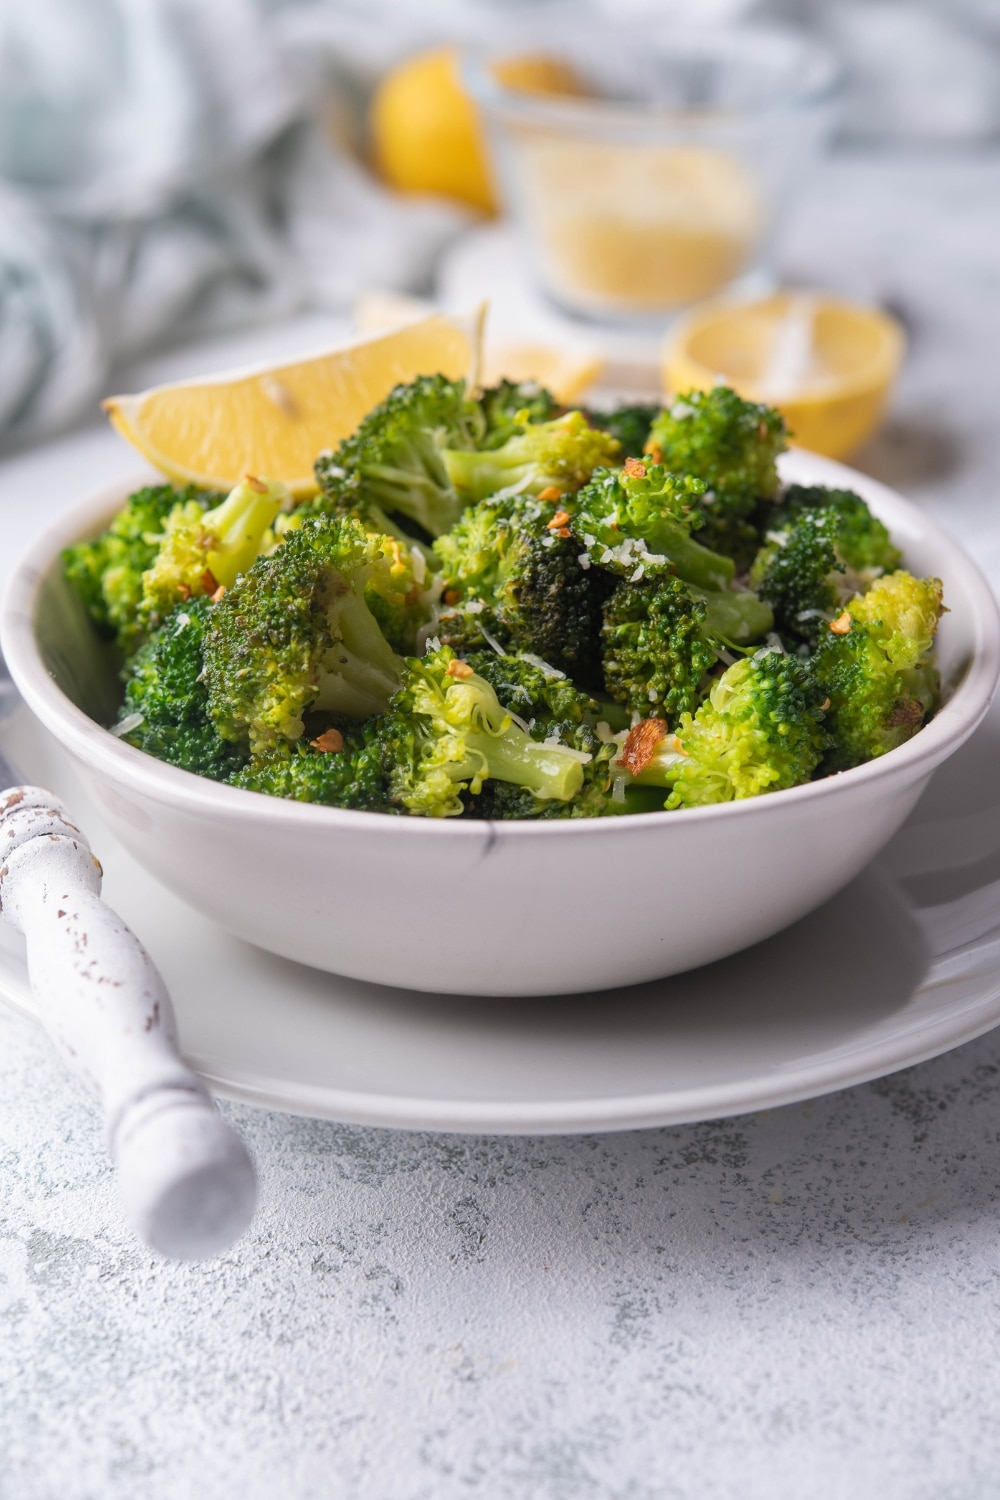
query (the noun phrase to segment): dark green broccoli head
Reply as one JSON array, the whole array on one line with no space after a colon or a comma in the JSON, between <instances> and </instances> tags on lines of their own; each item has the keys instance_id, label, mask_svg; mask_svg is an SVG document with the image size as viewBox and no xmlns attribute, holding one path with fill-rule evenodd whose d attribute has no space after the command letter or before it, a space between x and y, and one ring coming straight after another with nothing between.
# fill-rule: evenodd
<instances>
[{"instance_id":1,"label":"dark green broccoli head","mask_svg":"<svg viewBox=\"0 0 1000 1500\"><path fill-rule=\"evenodd\" d=\"M644 452L652 424L662 408L658 405L635 404L604 412L587 409L586 414L592 425L608 433L619 442L622 455L637 458Z\"/></svg>"},{"instance_id":2,"label":"dark green broccoli head","mask_svg":"<svg viewBox=\"0 0 1000 1500\"><path fill-rule=\"evenodd\" d=\"M246 756L241 748L222 738L210 714L207 689L202 679L204 635L208 619L215 606L203 597L178 607L132 657L125 672L126 690L117 733L128 743L170 764L193 773L223 782L241 767Z\"/></svg>"},{"instance_id":3,"label":"dark green broccoli head","mask_svg":"<svg viewBox=\"0 0 1000 1500\"><path fill-rule=\"evenodd\" d=\"M703 520L696 506L705 488L698 478L679 477L659 465L629 460L621 470L598 469L588 484L566 502L571 528L591 563L635 581L651 573L676 572L681 578L705 588L726 588L735 573L732 561L701 546L691 536Z\"/></svg>"},{"instance_id":4,"label":"dark green broccoli head","mask_svg":"<svg viewBox=\"0 0 1000 1500\"><path fill-rule=\"evenodd\" d=\"M484 435L478 446L484 449L498 448L520 431L526 422L534 424L546 422L556 415L558 406L552 394L535 382L513 382L503 379L497 385L484 389L478 399L485 421Z\"/></svg>"},{"instance_id":5,"label":"dark green broccoli head","mask_svg":"<svg viewBox=\"0 0 1000 1500\"><path fill-rule=\"evenodd\" d=\"M794 640L816 642L827 622L842 608L844 592L844 567L838 556L836 544L838 531L836 513L829 509L803 509L791 515L785 529L769 531L764 545L757 554L750 572L750 585L773 607L778 631Z\"/></svg>"},{"instance_id":6,"label":"dark green broccoli head","mask_svg":"<svg viewBox=\"0 0 1000 1500\"><path fill-rule=\"evenodd\" d=\"M751 519L760 499L774 497L778 489L777 456L788 447L785 421L775 408L744 400L728 387L717 386L709 391L689 391L675 398L654 420L645 449L653 459L675 473L695 476L707 485L702 505L706 521L705 544L742 562L751 558L758 538Z\"/></svg>"},{"instance_id":7,"label":"dark green broccoli head","mask_svg":"<svg viewBox=\"0 0 1000 1500\"><path fill-rule=\"evenodd\" d=\"M93 542L75 544L64 552L65 574L81 593L92 621L103 636L117 638L126 653L134 649L143 632L137 619L143 592L143 575L155 559L167 518L178 507L195 506L200 513L222 497L195 488L156 484L133 493L107 529Z\"/></svg>"},{"instance_id":8,"label":"dark green broccoli head","mask_svg":"<svg viewBox=\"0 0 1000 1500\"><path fill-rule=\"evenodd\" d=\"M448 450L443 456L452 483L467 505L510 491L552 499L578 489L599 466L614 463L619 453L619 444L608 434L590 426L581 411L570 411L555 419L538 423L523 421L501 446L482 451Z\"/></svg>"},{"instance_id":9,"label":"dark green broccoli head","mask_svg":"<svg viewBox=\"0 0 1000 1500\"><path fill-rule=\"evenodd\" d=\"M465 809L464 795L477 796L490 778L507 781L530 792L536 798L569 801L582 787L585 756L560 744L540 744L504 710L491 686L444 646L419 659L407 659L403 684L379 726L381 749L392 799L412 814L435 817L461 816Z\"/></svg>"},{"instance_id":10,"label":"dark green broccoli head","mask_svg":"<svg viewBox=\"0 0 1000 1500\"><path fill-rule=\"evenodd\" d=\"M876 578L898 566L899 553L890 540L887 530L871 513L863 500L851 491L814 487L790 486L777 505L771 505L764 545L756 556L750 574L751 585L773 606L779 631L793 639L815 644L825 625L838 614L849 599L869 588Z\"/></svg>"},{"instance_id":11,"label":"dark green broccoli head","mask_svg":"<svg viewBox=\"0 0 1000 1500\"><path fill-rule=\"evenodd\" d=\"M661 721L643 741L647 726L635 726L620 758L640 785L671 787L666 808L704 805L742 799L808 782L820 761L827 743L819 688L804 662L775 650L765 649L730 666L695 713L682 715L675 734L669 734Z\"/></svg>"},{"instance_id":12,"label":"dark green broccoli head","mask_svg":"<svg viewBox=\"0 0 1000 1500\"><path fill-rule=\"evenodd\" d=\"M692 596L677 577L648 577L636 583L621 582L605 604L602 632L604 681L608 694L640 717L679 715L696 707L706 675L716 666L717 654L705 635L706 605Z\"/></svg>"},{"instance_id":13,"label":"dark green broccoli head","mask_svg":"<svg viewBox=\"0 0 1000 1500\"><path fill-rule=\"evenodd\" d=\"M823 510L833 512L836 517L835 544L839 560L852 572L868 576L868 581L882 573L894 571L900 562L900 551L893 545L887 528L871 512L865 501L853 491L831 487L791 485L784 490L776 506L769 507L767 523L768 529L781 530L805 511Z\"/></svg>"},{"instance_id":14,"label":"dark green broccoli head","mask_svg":"<svg viewBox=\"0 0 1000 1500\"><path fill-rule=\"evenodd\" d=\"M313 518L291 533L273 556L260 558L222 597L209 618L205 644L205 676L213 716L225 737L248 744L256 755L277 741L298 739L303 732L303 714L310 709L362 719L384 711L401 680L403 664L386 639L366 600L373 593L392 595L393 544L390 539L370 534L354 519Z\"/></svg>"},{"instance_id":15,"label":"dark green broccoli head","mask_svg":"<svg viewBox=\"0 0 1000 1500\"><path fill-rule=\"evenodd\" d=\"M528 651L587 685L599 681L599 635L602 603L611 583L601 570L581 565L579 546L566 526L567 513L555 503L518 495L504 500L484 501L468 510L448 535L435 544L445 582L444 598L452 610L439 621L440 639L477 649L492 636L504 650Z\"/></svg>"},{"instance_id":16,"label":"dark green broccoli head","mask_svg":"<svg viewBox=\"0 0 1000 1500\"><path fill-rule=\"evenodd\" d=\"M312 509L322 513L355 514L377 531L404 539L428 541L447 531L459 516L467 500L459 496L449 476L443 451L475 448L485 437L486 423L481 406L467 395L464 382L437 376L424 376L394 389L333 452L321 454L314 467L321 494Z\"/></svg>"},{"instance_id":17,"label":"dark green broccoli head","mask_svg":"<svg viewBox=\"0 0 1000 1500\"><path fill-rule=\"evenodd\" d=\"M877 581L864 596L853 599L842 613L822 633L812 661L813 675L828 701L828 725L833 741L824 762L824 771L840 771L881 756L910 739L936 705L939 684L936 665L931 654L942 603L942 587L938 578L917 579L902 569Z\"/></svg>"},{"instance_id":18,"label":"dark green broccoli head","mask_svg":"<svg viewBox=\"0 0 1000 1500\"><path fill-rule=\"evenodd\" d=\"M337 728L330 728L310 741L303 738L294 743L278 742L251 760L230 778L232 785L267 795L355 810L395 813L400 810L389 801L384 771L377 718L360 724L343 721Z\"/></svg>"},{"instance_id":19,"label":"dark green broccoli head","mask_svg":"<svg viewBox=\"0 0 1000 1500\"><path fill-rule=\"evenodd\" d=\"M467 664L493 687L503 708L527 721L558 722L568 724L596 723L604 714L600 702L578 688L569 677L538 658L515 654L499 655L491 650L477 652L467 658Z\"/></svg>"}]
</instances>

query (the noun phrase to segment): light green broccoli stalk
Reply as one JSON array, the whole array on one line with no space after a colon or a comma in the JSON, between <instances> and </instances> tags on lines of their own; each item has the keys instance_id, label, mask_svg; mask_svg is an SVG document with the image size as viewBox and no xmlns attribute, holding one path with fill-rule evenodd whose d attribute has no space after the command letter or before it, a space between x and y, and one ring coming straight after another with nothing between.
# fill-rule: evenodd
<instances>
[{"instance_id":1,"label":"light green broccoli stalk","mask_svg":"<svg viewBox=\"0 0 1000 1500\"><path fill-rule=\"evenodd\" d=\"M407 659L404 682L381 726L383 753L392 798L414 815L434 817L460 816L465 810L462 793L477 795L491 777L529 790L536 798L569 801L581 787L587 754L559 744L540 743L502 707L493 688L447 647L438 647L421 659Z\"/></svg>"},{"instance_id":2,"label":"light green broccoli stalk","mask_svg":"<svg viewBox=\"0 0 1000 1500\"><path fill-rule=\"evenodd\" d=\"M205 512L194 500L179 504L170 512L154 559L143 575L139 617L145 626L154 628L181 602L231 586L276 539L272 528L283 506L292 504L289 490L281 483L263 481L247 474L219 506Z\"/></svg>"}]
</instances>

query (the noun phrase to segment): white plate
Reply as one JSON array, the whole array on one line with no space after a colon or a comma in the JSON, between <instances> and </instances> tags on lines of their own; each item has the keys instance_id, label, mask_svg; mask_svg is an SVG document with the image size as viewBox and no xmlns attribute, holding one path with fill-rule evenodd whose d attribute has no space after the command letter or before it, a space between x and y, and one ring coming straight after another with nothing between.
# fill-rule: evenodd
<instances>
[{"instance_id":1,"label":"white plate","mask_svg":"<svg viewBox=\"0 0 1000 1500\"><path fill-rule=\"evenodd\" d=\"M1000 745L1000 709L996 705L973 739L937 773L918 809L873 867L826 906L777 937L731 959L686 975L617 992L526 1000L490 1000L401 992L320 973L267 954L223 933L161 887L110 836L80 790L67 758L25 711L4 727L4 746L16 763L67 799L106 867L105 895L147 943L174 996L186 1056L221 1095L303 1114L395 1127L505 1133L580 1132L678 1123L775 1106L845 1087L934 1056L1000 1024L1000 790L995 773ZM33 1009L20 938L0 921L0 993L29 1015Z\"/></svg>"}]
</instances>

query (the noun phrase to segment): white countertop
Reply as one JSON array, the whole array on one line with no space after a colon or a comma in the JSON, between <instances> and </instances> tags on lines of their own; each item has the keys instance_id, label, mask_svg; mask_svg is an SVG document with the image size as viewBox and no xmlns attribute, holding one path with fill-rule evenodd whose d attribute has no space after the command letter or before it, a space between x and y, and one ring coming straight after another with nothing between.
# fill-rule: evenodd
<instances>
[{"instance_id":1,"label":"white countertop","mask_svg":"<svg viewBox=\"0 0 1000 1500\"><path fill-rule=\"evenodd\" d=\"M30 1024L0 1010L0 1500L271 1500L453 1500L675 1500L980 1500L997 1494L1000 1291L1000 1033L878 1083L749 1118L616 1136L504 1140L395 1133L224 1106L251 1146L261 1171L262 1203L252 1233L222 1260L188 1268L157 1260L137 1245L122 1220L93 1109ZM912 351L891 424L857 463L934 510L1000 585L1000 426L996 398L1000 331L1000 157L840 159L817 184L786 237L785 270L800 281L890 299L912 325ZM132 453L96 426L0 464L1 582L20 546L65 499L136 467ZM287 346L323 331L312 323L282 333Z\"/></svg>"}]
</instances>

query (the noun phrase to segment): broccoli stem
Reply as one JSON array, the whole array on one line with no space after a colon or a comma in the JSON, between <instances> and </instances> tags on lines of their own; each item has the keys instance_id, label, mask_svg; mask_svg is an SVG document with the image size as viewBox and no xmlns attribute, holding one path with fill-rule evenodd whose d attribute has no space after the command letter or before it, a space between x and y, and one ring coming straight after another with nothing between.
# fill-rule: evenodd
<instances>
[{"instance_id":1,"label":"broccoli stem","mask_svg":"<svg viewBox=\"0 0 1000 1500\"><path fill-rule=\"evenodd\" d=\"M466 736L466 745L473 755L481 754L489 768L489 777L513 783L528 788L539 798L568 801L579 791L583 783L583 764L559 746L549 746L531 739L517 729L496 735L475 730Z\"/></svg>"},{"instance_id":2,"label":"broccoli stem","mask_svg":"<svg viewBox=\"0 0 1000 1500\"><path fill-rule=\"evenodd\" d=\"M755 594L748 591L718 590L704 590L691 586L689 592L705 602L707 612L704 624L705 634L739 646L759 640L772 629L774 622L773 611Z\"/></svg>"},{"instance_id":3,"label":"broccoli stem","mask_svg":"<svg viewBox=\"0 0 1000 1500\"><path fill-rule=\"evenodd\" d=\"M201 520L202 529L216 541L206 554L206 564L218 583L230 588L238 575L248 570L257 558L264 533L272 526L288 494L284 486L252 479L248 476L234 488L222 504L204 514Z\"/></svg>"},{"instance_id":4,"label":"broccoli stem","mask_svg":"<svg viewBox=\"0 0 1000 1500\"><path fill-rule=\"evenodd\" d=\"M668 557L683 580L706 590L726 590L734 575L735 567L732 561L698 543L682 528L664 520L646 540L650 552Z\"/></svg>"},{"instance_id":5,"label":"broccoli stem","mask_svg":"<svg viewBox=\"0 0 1000 1500\"><path fill-rule=\"evenodd\" d=\"M362 719L385 712L392 696L399 688L404 663L389 646L375 618L360 592L352 589L337 573L334 583L334 596L326 607L333 641L322 657L318 691L312 706L319 710L335 712Z\"/></svg>"}]
</instances>

